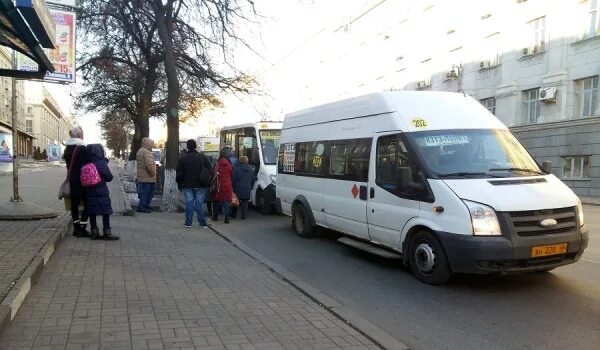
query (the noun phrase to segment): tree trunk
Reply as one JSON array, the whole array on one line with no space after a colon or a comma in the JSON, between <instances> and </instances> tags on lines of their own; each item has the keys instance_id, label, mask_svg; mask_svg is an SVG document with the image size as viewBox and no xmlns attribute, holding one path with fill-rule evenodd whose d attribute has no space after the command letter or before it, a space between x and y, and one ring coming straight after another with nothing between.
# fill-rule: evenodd
<instances>
[{"instance_id":1,"label":"tree trunk","mask_svg":"<svg viewBox=\"0 0 600 350\"><path fill-rule=\"evenodd\" d=\"M179 129L178 108L180 93L180 88L177 74L176 59L174 54L172 38L172 32L173 28L171 15L172 13L172 1L168 1L167 5L163 5L161 0L154 0L153 5L156 17L158 33L162 43L165 56L164 62L168 85L167 106L167 121L168 135L166 145L166 160L164 178L162 207L162 211L173 212L177 211L179 193L175 179L177 162L179 157Z\"/></svg>"},{"instance_id":2,"label":"tree trunk","mask_svg":"<svg viewBox=\"0 0 600 350\"><path fill-rule=\"evenodd\" d=\"M141 147L142 139L149 136L149 119L146 115L146 117L140 117L132 119L134 126L134 133L131 145L129 159L131 161L135 161L137 152Z\"/></svg>"}]
</instances>

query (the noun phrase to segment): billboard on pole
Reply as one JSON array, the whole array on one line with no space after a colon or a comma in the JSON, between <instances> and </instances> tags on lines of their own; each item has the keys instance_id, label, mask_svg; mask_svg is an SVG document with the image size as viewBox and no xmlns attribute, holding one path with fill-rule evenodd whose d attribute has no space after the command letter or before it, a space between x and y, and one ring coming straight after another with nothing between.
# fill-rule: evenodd
<instances>
[{"instance_id":1,"label":"billboard on pole","mask_svg":"<svg viewBox=\"0 0 600 350\"><path fill-rule=\"evenodd\" d=\"M71 83L75 82L75 75L76 71L75 58L76 22L76 16L75 12L55 9L50 9L53 18L56 26L56 45L54 49L45 49L44 51L56 70L53 73L47 72L44 81L50 81L68 82ZM37 71L38 67L35 62L22 54L17 54L17 69L25 71Z\"/></svg>"}]
</instances>

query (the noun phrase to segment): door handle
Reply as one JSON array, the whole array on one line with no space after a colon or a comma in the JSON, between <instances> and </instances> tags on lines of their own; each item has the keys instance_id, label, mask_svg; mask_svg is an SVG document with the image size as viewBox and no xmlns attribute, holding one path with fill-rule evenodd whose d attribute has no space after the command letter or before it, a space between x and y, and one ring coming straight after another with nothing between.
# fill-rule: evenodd
<instances>
[{"instance_id":1,"label":"door handle","mask_svg":"<svg viewBox=\"0 0 600 350\"><path fill-rule=\"evenodd\" d=\"M370 197L372 200L375 196L375 191L374 187L371 187L370 190Z\"/></svg>"},{"instance_id":2,"label":"door handle","mask_svg":"<svg viewBox=\"0 0 600 350\"><path fill-rule=\"evenodd\" d=\"M367 199L367 186L361 185L360 188L359 194L359 198L366 201Z\"/></svg>"}]
</instances>

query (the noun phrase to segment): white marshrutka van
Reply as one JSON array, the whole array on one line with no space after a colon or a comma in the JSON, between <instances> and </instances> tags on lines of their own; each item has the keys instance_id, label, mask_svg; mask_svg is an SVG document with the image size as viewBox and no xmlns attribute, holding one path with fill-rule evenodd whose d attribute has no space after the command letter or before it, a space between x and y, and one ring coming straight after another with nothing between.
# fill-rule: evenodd
<instances>
[{"instance_id":1,"label":"white marshrutka van","mask_svg":"<svg viewBox=\"0 0 600 350\"><path fill-rule=\"evenodd\" d=\"M587 246L588 238L580 200L567 186L549 172L550 163L540 167L521 144L499 120L473 98L458 93L438 92L384 92L348 99L287 114L282 130L278 162L276 202L284 214L291 216L294 229L299 236L312 236L317 225L342 232L341 242L384 256L402 258L419 280L432 284L444 283L454 273L504 273L548 270L577 261Z\"/></svg>"},{"instance_id":2,"label":"white marshrutka van","mask_svg":"<svg viewBox=\"0 0 600 350\"><path fill-rule=\"evenodd\" d=\"M264 214L270 214L275 208L276 166L282 122L264 122L250 123L223 127L220 132L220 136L221 148L228 146L232 148L237 159L241 156L247 156L249 160L249 164L253 167L257 178L251 192L251 203L256 207Z\"/></svg>"}]
</instances>

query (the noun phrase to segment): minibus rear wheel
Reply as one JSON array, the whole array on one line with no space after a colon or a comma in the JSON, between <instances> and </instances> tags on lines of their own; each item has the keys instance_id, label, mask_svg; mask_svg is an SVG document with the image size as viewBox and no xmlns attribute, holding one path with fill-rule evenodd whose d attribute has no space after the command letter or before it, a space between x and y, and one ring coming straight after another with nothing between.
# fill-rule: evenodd
<instances>
[{"instance_id":1,"label":"minibus rear wheel","mask_svg":"<svg viewBox=\"0 0 600 350\"><path fill-rule=\"evenodd\" d=\"M315 233L315 227L311 223L309 218L305 206L299 203L295 203L292 209L292 223L295 231L297 235L306 238L313 237Z\"/></svg>"},{"instance_id":2,"label":"minibus rear wheel","mask_svg":"<svg viewBox=\"0 0 600 350\"><path fill-rule=\"evenodd\" d=\"M420 281L429 284L436 285L445 283L451 277L451 272L444 249L439 241L434 234L426 230L422 230L415 233L410 243L409 256L410 266L413 273Z\"/></svg>"}]
</instances>

